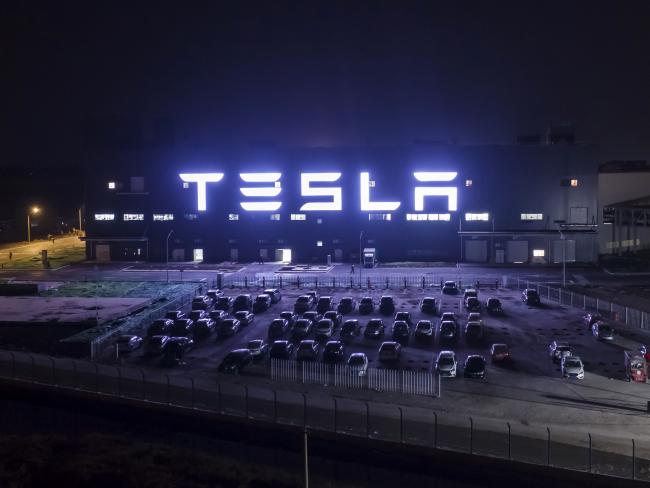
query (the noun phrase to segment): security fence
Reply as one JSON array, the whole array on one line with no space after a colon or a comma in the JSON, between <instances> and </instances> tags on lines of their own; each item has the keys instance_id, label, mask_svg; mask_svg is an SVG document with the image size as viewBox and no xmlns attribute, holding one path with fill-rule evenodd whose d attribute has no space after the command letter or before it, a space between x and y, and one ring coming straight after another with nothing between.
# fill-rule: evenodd
<instances>
[{"instance_id":1,"label":"security fence","mask_svg":"<svg viewBox=\"0 0 650 488\"><path fill-rule=\"evenodd\" d=\"M99 396L125 398L130 400L166 405L172 408L192 409L272 423L297 426L301 428L459 452L553 467L601 474L615 477L650 481L650 447L635 441L550 428L446 413L440 414L428 408L412 407L333 396L328 390L294 391L272 387L237 383L234 377L191 378L133 368L109 366L92 362L17 352L0 351L0 378L10 381L23 382L74 391L90 392ZM316 368L307 372L295 371L295 379L302 377L320 382L323 373ZM372 374L367 376L368 385L375 385ZM397 383L403 389L406 383L397 376Z\"/></svg>"}]
</instances>

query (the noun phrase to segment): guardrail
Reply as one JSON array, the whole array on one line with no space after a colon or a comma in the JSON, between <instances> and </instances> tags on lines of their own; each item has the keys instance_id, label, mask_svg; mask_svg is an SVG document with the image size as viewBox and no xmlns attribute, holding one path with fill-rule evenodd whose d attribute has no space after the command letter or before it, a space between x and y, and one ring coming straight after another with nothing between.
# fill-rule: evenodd
<instances>
[{"instance_id":1,"label":"guardrail","mask_svg":"<svg viewBox=\"0 0 650 488\"><path fill-rule=\"evenodd\" d=\"M558 431L545 427L449 414L440 414L429 409L338 397L318 391L308 393L254 385L239 384L226 377L206 378L179 377L133 368L110 366L86 361L17 352L0 351L0 378L27 383L165 405L172 407L198 410L280 424L295 425L302 428L480 455L521 462L611 476L614 484L616 477L650 481L650 451L634 439L622 440L605 436Z\"/></svg>"}]
</instances>

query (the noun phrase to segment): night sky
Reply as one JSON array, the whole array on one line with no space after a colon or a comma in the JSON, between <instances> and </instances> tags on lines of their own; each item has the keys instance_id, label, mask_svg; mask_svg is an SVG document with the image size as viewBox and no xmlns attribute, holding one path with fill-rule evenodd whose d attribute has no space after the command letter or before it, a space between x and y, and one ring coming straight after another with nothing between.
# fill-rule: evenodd
<instances>
[{"instance_id":1,"label":"night sky","mask_svg":"<svg viewBox=\"0 0 650 488\"><path fill-rule=\"evenodd\" d=\"M542 133L549 124L573 123L578 139L616 146L619 157L642 159L650 154L650 35L648 2L611 2L606 8L594 2L420 2L271 2L185 3L177 10L161 6L166 2L134 5L130 2L89 2L83 7L70 3L5 2L2 11L3 150L0 165L26 167L83 165L84 134L92 120L109 120L122 127L150 127L153 120L171 120L178 140L190 144L236 144L256 140L273 140L279 145L403 144L417 139L454 140L462 143L513 142L519 133Z\"/></svg>"}]
</instances>

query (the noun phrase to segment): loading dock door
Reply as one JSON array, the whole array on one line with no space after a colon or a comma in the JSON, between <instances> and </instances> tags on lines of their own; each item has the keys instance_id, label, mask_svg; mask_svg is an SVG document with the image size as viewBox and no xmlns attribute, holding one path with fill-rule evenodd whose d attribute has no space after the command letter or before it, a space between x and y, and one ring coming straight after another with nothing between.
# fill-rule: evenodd
<instances>
[{"instance_id":1,"label":"loading dock door","mask_svg":"<svg viewBox=\"0 0 650 488\"><path fill-rule=\"evenodd\" d=\"M106 244L96 244L95 249L95 260L100 261L106 262L110 261L110 245Z\"/></svg>"},{"instance_id":2,"label":"loading dock door","mask_svg":"<svg viewBox=\"0 0 650 488\"><path fill-rule=\"evenodd\" d=\"M563 242L565 242L566 248L564 249L566 262L575 262L575 240L570 240L568 239L564 241L562 240L554 240L553 245L553 262L557 264L563 262Z\"/></svg>"},{"instance_id":3,"label":"loading dock door","mask_svg":"<svg viewBox=\"0 0 650 488\"><path fill-rule=\"evenodd\" d=\"M507 241L507 250L506 255L508 263L525 263L529 261L528 241L519 240L515 241Z\"/></svg>"},{"instance_id":4,"label":"loading dock door","mask_svg":"<svg viewBox=\"0 0 650 488\"><path fill-rule=\"evenodd\" d=\"M465 261L468 262L484 263L487 262L487 241L483 240L466 240L465 243Z\"/></svg>"}]
</instances>

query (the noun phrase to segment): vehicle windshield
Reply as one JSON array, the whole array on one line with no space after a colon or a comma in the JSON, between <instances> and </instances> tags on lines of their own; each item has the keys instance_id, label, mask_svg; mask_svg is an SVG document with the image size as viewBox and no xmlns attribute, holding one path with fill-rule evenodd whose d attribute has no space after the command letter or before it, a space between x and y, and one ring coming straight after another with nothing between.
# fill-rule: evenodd
<instances>
[{"instance_id":1,"label":"vehicle windshield","mask_svg":"<svg viewBox=\"0 0 650 488\"><path fill-rule=\"evenodd\" d=\"M527 290L526 294L528 295L526 296L535 296L537 295L537 291L533 290Z\"/></svg>"},{"instance_id":2,"label":"vehicle windshield","mask_svg":"<svg viewBox=\"0 0 650 488\"><path fill-rule=\"evenodd\" d=\"M439 358L438 363L441 366L452 366L454 362L452 358L448 356L443 356Z\"/></svg>"},{"instance_id":3,"label":"vehicle windshield","mask_svg":"<svg viewBox=\"0 0 650 488\"><path fill-rule=\"evenodd\" d=\"M396 350L396 346L397 345L388 343L389 344L383 344L381 348L382 351L387 352L393 352Z\"/></svg>"},{"instance_id":4,"label":"vehicle windshield","mask_svg":"<svg viewBox=\"0 0 650 488\"><path fill-rule=\"evenodd\" d=\"M566 360L565 361L565 367L580 367L581 365L580 361L573 359L568 359Z\"/></svg>"},{"instance_id":5,"label":"vehicle windshield","mask_svg":"<svg viewBox=\"0 0 650 488\"><path fill-rule=\"evenodd\" d=\"M430 330L431 328L431 324L429 323L418 323L416 327L417 330L423 330L421 331Z\"/></svg>"},{"instance_id":6,"label":"vehicle windshield","mask_svg":"<svg viewBox=\"0 0 650 488\"><path fill-rule=\"evenodd\" d=\"M361 301L361 303L368 304L372 303L372 298L362 298Z\"/></svg>"},{"instance_id":7,"label":"vehicle windshield","mask_svg":"<svg viewBox=\"0 0 650 488\"><path fill-rule=\"evenodd\" d=\"M613 329L609 326L603 325L604 326L600 326L599 329L600 333L607 334L611 334L612 330Z\"/></svg>"},{"instance_id":8,"label":"vehicle windshield","mask_svg":"<svg viewBox=\"0 0 650 488\"><path fill-rule=\"evenodd\" d=\"M469 357L467 361L467 368L476 368L478 369L483 367L483 361L481 358L473 357Z\"/></svg>"},{"instance_id":9,"label":"vehicle windshield","mask_svg":"<svg viewBox=\"0 0 650 488\"><path fill-rule=\"evenodd\" d=\"M257 349L261 347L262 343L262 341L258 340L253 340L255 341L250 341L247 346L250 349Z\"/></svg>"},{"instance_id":10,"label":"vehicle windshield","mask_svg":"<svg viewBox=\"0 0 650 488\"><path fill-rule=\"evenodd\" d=\"M349 361L349 364L353 366L359 366L364 364L364 358L361 356L352 356Z\"/></svg>"},{"instance_id":11,"label":"vehicle windshield","mask_svg":"<svg viewBox=\"0 0 650 488\"><path fill-rule=\"evenodd\" d=\"M453 321L455 320L455 316L453 313L449 312L445 312L444 314L443 312L442 319L444 321Z\"/></svg>"},{"instance_id":12,"label":"vehicle windshield","mask_svg":"<svg viewBox=\"0 0 650 488\"><path fill-rule=\"evenodd\" d=\"M499 354L507 352L507 347L502 345L498 345L500 346L494 346L493 350L495 354Z\"/></svg>"},{"instance_id":13,"label":"vehicle windshield","mask_svg":"<svg viewBox=\"0 0 650 488\"><path fill-rule=\"evenodd\" d=\"M342 298L340 302L342 304L350 304L352 303L352 299L350 298Z\"/></svg>"},{"instance_id":14,"label":"vehicle windshield","mask_svg":"<svg viewBox=\"0 0 650 488\"><path fill-rule=\"evenodd\" d=\"M450 333L454 331L456 329L455 328L454 324L450 323L443 323L441 327L441 331L445 333Z\"/></svg>"},{"instance_id":15,"label":"vehicle windshield","mask_svg":"<svg viewBox=\"0 0 650 488\"><path fill-rule=\"evenodd\" d=\"M326 321L322 321L318 323L318 329L325 330L329 329L331 326L330 322L329 321L325 322Z\"/></svg>"},{"instance_id":16,"label":"vehicle windshield","mask_svg":"<svg viewBox=\"0 0 650 488\"><path fill-rule=\"evenodd\" d=\"M435 303L435 299L430 298L426 298L423 300L423 304L427 305L431 305Z\"/></svg>"},{"instance_id":17,"label":"vehicle windshield","mask_svg":"<svg viewBox=\"0 0 650 488\"><path fill-rule=\"evenodd\" d=\"M289 319L293 317L293 314L290 312L282 312L280 315L282 318Z\"/></svg>"},{"instance_id":18,"label":"vehicle windshield","mask_svg":"<svg viewBox=\"0 0 650 488\"><path fill-rule=\"evenodd\" d=\"M297 302L302 303L309 302L310 298L311 297L304 296L300 296L302 297L298 297Z\"/></svg>"},{"instance_id":19,"label":"vehicle windshield","mask_svg":"<svg viewBox=\"0 0 650 488\"><path fill-rule=\"evenodd\" d=\"M489 305L492 306L496 306L500 305L500 301L497 299L489 299L488 302Z\"/></svg>"},{"instance_id":20,"label":"vehicle windshield","mask_svg":"<svg viewBox=\"0 0 650 488\"><path fill-rule=\"evenodd\" d=\"M309 321L305 320L300 320L296 323L295 328L298 329L306 329L309 325Z\"/></svg>"},{"instance_id":21,"label":"vehicle windshield","mask_svg":"<svg viewBox=\"0 0 650 488\"><path fill-rule=\"evenodd\" d=\"M380 301L382 302L380 303L389 303L393 301L392 297L381 297Z\"/></svg>"},{"instance_id":22,"label":"vehicle windshield","mask_svg":"<svg viewBox=\"0 0 650 488\"><path fill-rule=\"evenodd\" d=\"M561 352L571 351L570 350L570 346L564 345L560 345L556 347L556 351Z\"/></svg>"}]
</instances>

